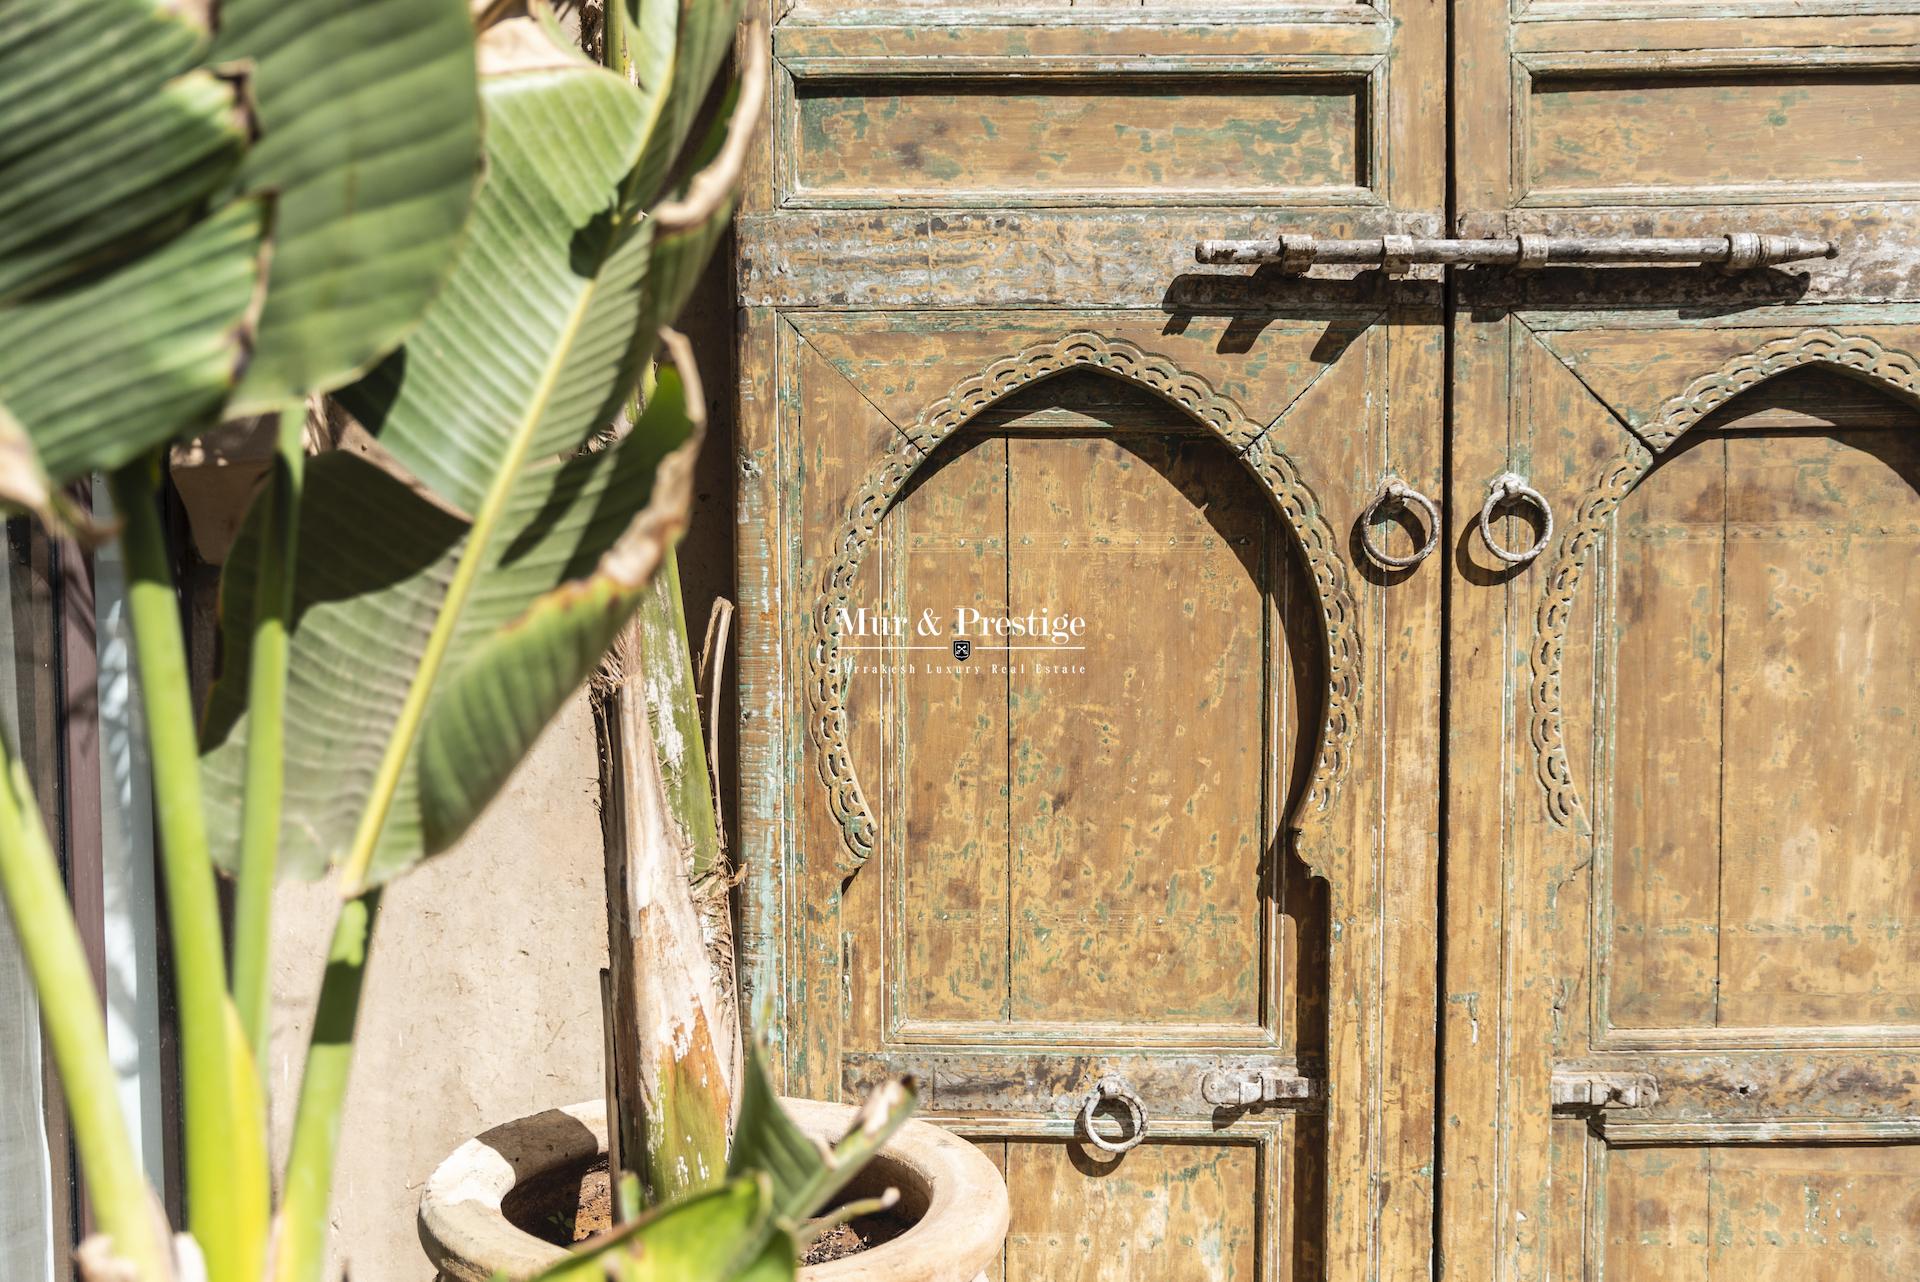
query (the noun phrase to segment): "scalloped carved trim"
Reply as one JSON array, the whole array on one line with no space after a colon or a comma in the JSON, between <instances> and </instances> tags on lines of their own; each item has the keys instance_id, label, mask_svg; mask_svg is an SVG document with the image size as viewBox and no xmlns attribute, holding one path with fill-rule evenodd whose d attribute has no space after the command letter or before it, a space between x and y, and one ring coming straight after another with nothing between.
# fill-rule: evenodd
<instances>
[{"instance_id":1,"label":"scalloped carved trim","mask_svg":"<svg viewBox=\"0 0 1920 1282\"><path fill-rule=\"evenodd\" d=\"M1618 506L1652 468L1656 456L1635 441L1617 458L1610 460L1584 495L1562 537L1544 581L1544 590L1536 611L1534 643L1530 655L1530 735L1535 751L1537 775L1545 793L1549 817L1557 826L1572 826L1586 819L1565 748L1563 729L1562 663L1573 604L1589 556Z\"/></svg>"},{"instance_id":2,"label":"scalloped carved trim","mask_svg":"<svg viewBox=\"0 0 1920 1282\"><path fill-rule=\"evenodd\" d=\"M1641 435L1656 452L1664 453L1672 443L1720 406L1769 378L1799 367L1817 364L1836 366L1920 402L1920 362L1907 353L1887 348L1869 336L1812 328L1797 335L1775 339L1692 381L1685 390L1665 403L1655 421Z\"/></svg>"},{"instance_id":3,"label":"scalloped carved trim","mask_svg":"<svg viewBox=\"0 0 1920 1282\"><path fill-rule=\"evenodd\" d=\"M1335 537L1293 461L1260 437L1261 427L1205 380L1127 342L1080 331L1005 357L955 384L876 463L857 492L831 545L837 550L822 574L820 593L812 612L806 688L810 708L809 727L822 780L844 839L843 876L859 870L874 851L876 823L848 750L847 679L842 669L837 615L849 604L859 569L893 500L941 442L991 404L1018 389L1074 369L1100 368L1148 389L1192 417L1233 448L1260 481L1302 547L1319 596L1328 649L1327 711L1315 773L1305 805L1317 815L1330 810L1356 728L1361 665L1358 620Z\"/></svg>"},{"instance_id":4,"label":"scalloped carved trim","mask_svg":"<svg viewBox=\"0 0 1920 1282\"><path fill-rule=\"evenodd\" d=\"M1556 826L1582 826L1587 819L1573 778L1564 740L1562 664L1571 612L1587 560L1619 505L1650 472L1657 457L1719 407L1770 378L1796 368L1820 364L1837 366L1920 405L1920 361L1864 335L1814 328L1792 336L1774 339L1698 378L1663 405L1660 414L1641 436L1653 451L1633 443L1604 466L1578 502L1575 517L1561 537L1536 611L1534 643L1530 655L1530 736L1549 817Z\"/></svg>"}]
</instances>

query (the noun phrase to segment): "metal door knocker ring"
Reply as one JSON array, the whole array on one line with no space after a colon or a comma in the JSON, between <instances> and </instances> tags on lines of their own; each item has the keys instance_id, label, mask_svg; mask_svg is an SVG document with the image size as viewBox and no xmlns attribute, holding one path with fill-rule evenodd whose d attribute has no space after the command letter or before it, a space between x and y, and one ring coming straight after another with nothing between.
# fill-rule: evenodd
<instances>
[{"instance_id":1,"label":"metal door knocker ring","mask_svg":"<svg viewBox=\"0 0 1920 1282\"><path fill-rule=\"evenodd\" d=\"M1148 1126L1144 1105L1140 1098L1119 1075L1102 1076L1086 1098L1079 1113L1079 1129L1090 1143L1100 1150L1117 1155L1124 1153L1139 1144L1147 1134ZM1131 1123L1128 1134L1111 1141L1100 1135L1094 1126L1094 1115L1099 1106L1107 1100L1117 1100L1127 1108Z\"/></svg>"},{"instance_id":2,"label":"metal door knocker ring","mask_svg":"<svg viewBox=\"0 0 1920 1282\"><path fill-rule=\"evenodd\" d=\"M1366 554L1383 568L1397 570L1410 568L1423 560L1433 552L1439 538L1440 520L1436 505L1427 497L1398 478L1389 476L1361 515L1359 529L1359 541ZM1394 556L1376 546L1369 532L1376 517L1390 506L1421 509L1425 515L1427 534L1425 541L1417 550L1406 556Z\"/></svg>"},{"instance_id":3,"label":"metal door knocker ring","mask_svg":"<svg viewBox=\"0 0 1920 1282\"><path fill-rule=\"evenodd\" d=\"M1527 483L1524 477L1508 471L1496 477L1489 485L1487 497L1480 514L1480 532L1489 551L1500 560L1510 565L1521 565L1534 559L1549 545L1554 529L1554 519L1550 505L1543 495ZM1491 523L1496 510L1507 504L1522 501L1530 503L1538 510L1540 518L1540 532L1534 543L1523 550L1514 550L1503 545L1495 536Z\"/></svg>"}]
</instances>

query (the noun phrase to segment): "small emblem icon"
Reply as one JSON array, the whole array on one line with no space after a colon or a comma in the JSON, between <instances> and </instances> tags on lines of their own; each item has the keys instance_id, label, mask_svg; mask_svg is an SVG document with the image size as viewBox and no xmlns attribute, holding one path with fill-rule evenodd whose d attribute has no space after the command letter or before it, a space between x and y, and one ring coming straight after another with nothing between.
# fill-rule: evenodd
<instances>
[{"instance_id":1,"label":"small emblem icon","mask_svg":"<svg viewBox=\"0 0 1920 1282\"><path fill-rule=\"evenodd\" d=\"M964 662L970 658L972 647L971 640L963 638L958 638L952 641L952 654L957 661Z\"/></svg>"}]
</instances>

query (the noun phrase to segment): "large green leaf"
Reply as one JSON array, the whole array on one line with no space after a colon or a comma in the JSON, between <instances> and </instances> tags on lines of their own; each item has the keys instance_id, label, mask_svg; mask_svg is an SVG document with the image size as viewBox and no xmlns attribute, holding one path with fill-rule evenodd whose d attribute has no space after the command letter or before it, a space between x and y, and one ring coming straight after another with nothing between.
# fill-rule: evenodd
<instances>
[{"instance_id":1,"label":"large green leaf","mask_svg":"<svg viewBox=\"0 0 1920 1282\"><path fill-rule=\"evenodd\" d=\"M492 559L454 638L458 666L450 665L435 694L418 747L423 846L429 854L445 849L477 818L559 707L586 680L636 609L668 540L676 536L690 495L691 452L702 422L698 386L670 368L662 369L648 407L609 458L565 464L551 486L536 472L519 492L540 495L543 509L513 523L518 532ZM390 860L411 861L407 844L388 842L381 851ZM559 564L558 586L547 565Z\"/></svg>"},{"instance_id":2,"label":"large green leaf","mask_svg":"<svg viewBox=\"0 0 1920 1282\"><path fill-rule=\"evenodd\" d=\"M743 0L610 0L609 10L619 9L616 30L625 33L628 46L623 55L633 77L648 94L657 120L629 185L632 197L649 208L666 194L669 181L692 165L681 155L696 125L711 86L727 54L742 11Z\"/></svg>"},{"instance_id":3,"label":"large green leaf","mask_svg":"<svg viewBox=\"0 0 1920 1282\"><path fill-rule=\"evenodd\" d=\"M377 882L450 844L483 808L570 693L579 686L638 602L639 586L610 564L651 496L657 461L692 431L677 381L665 375L648 414L615 448L571 459L545 458L517 481L445 658L419 742L402 775L369 872ZM315 876L342 858L470 536L470 525L355 452L339 451L314 458L306 471L286 701L286 773L281 866L296 875ZM236 544L223 575L221 611L228 660L210 700L204 756L216 857L231 867L237 853L244 781L246 634L259 538L251 525Z\"/></svg>"},{"instance_id":4,"label":"large green leaf","mask_svg":"<svg viewBox=\"0 0 1920 1282\"><path fill-rule=\"evenodd\" d=\"M110 274L0 310L0 420L31 444L31 451L9 453L0 469L0 501L39 510L29 492L48 483L58 487L92 470L107 470L208 421L217 413L243 359L243 325L257 280L261 210L249 201L225 209L169 244Z\"/></svg>"},{"instance_id":5,"label":"large green leaf","mask_svg":"<svg viewBox=\"0 0 1920 1282\"><path fill-rule=\"evenodd\" d=\"M572 1258L548 1268L525 1282L752 1282L786 1282L795 1276L795 1244L776 1222L770 1189L764 1176L736 1179L720 1187L658 1209L638 1221L583 1244Z\"/></svg>"},{"instance_id":6,"label":"large green leaf","mask_svg":"<svg viewBox=\"0 0 1920 1282\"><path fill-rule=\"evenodd\" d=\"M260 134L239 175L244 189L276 198L269 289L252 360L235 398L237 412L260 412L353 380L405 338L451 271L479 175L481 136L474 41L465 0L222 0L215 60L243 67Z\"/></svg>"},{"instance_id":7,"label":"large green leaf","mask_svg":"<svg viewBox=\"0 0 1920 1282\"><path fill-rule=\"evenodd\" d=\"M181 7L150 0L10 0L0 4L0 303L49 286L78 272L101 269L126 253L178 232L189 216L234 171L245 138L234 87L195 67L208 33L181 16Z\"/></svg>"},{"instance_id":8,"label":"large green leaf","mask_svg":"<svg viewBox=\"0 0 1920 1282\"><path fill-rule=\"evenodd\" d=\"M523 20L495 39L522 43L505 69L485 79L489 176L475 205L467 246L441 295L406 345L340 398L409 472L465 513L478 513L515 444L527 431L527 458L576 449L591 432L611 421L652 340L638 312L646 296L650 227L616 215L618 183L644 144L644 104L635 88L576 54L550 45L544 33Z\"/></svg>"},{"instance_id":9,"label":"large green leaf","mask_svg":"<svg viewBox=\"0 0 1920 1282\"><path fill-rule=\"evenodd\" d=\"M749 1057L742 1085L739 1115L728 1165L729 1177L762 1171L771 1179L775 1215L792 1225L823 1212L832 1198L866 1165L909 1118L916 1104L916 1093L905 1080L888 1080L864 1103L852 1129L839 1143L825 1151L785 1113L773 1088L762 1049L756 1043Z\"/></svg>"},{"instance_id":10,"label":"large green leaf","mask_svg":"<svg viewBox=\"0 0 1920 1282\"><path fill-rule=\"evenodd\" d=\"M478 566L441 665L443 678L456 684L467 652L565 583L588 576L648 499L651 473L635 462L661 452L630 434L619 449L563 460L604 423L635 348L646 260L645 229L612 226L607 207L643 141L638 94L618 77L552 45L525 22L509 24L521 45L486 82L489 170L459 264L412 339L344 399L402 465L438 493L440 507L360 458L323 456L311 467L303 509L288 696L283 867L311 876L345 855L368 795L402 730L403 711L465 556ZM229 858L237 840L243 761L244 622L250 615L252 539L242 537L224 577L222 611L232 647L210 708L205 741L218 853ZM412 755L389 799L376 876L429 852ZM517 757L553 708L533 724L499 725ZM488 521L476 549L472 520Z\"/></svg>"},{"instance_id":11,"label":"large green leaf","mask_svg":"<svg viewBox=\"0 0 1920 1282\"><path fill-rule=\"evenodd\" d=\"M678 272L666 292L655 287L652 221L621 208L620 195L650 128L645 95L622 78L553 43L537 23L520 19L490 30L483 53L488 169L456 269L407 343L340 398L376 437L387 467L355 457L318 460L306 483L291 647L282 866L305 876L338 865L351 885L378 882L452 843L478 814L632 613L666 543L684 520L690 447L699 419L698 387L665 370L642 418L609 449L582 448L617 415L654 348L656 318L678 310L692 277ZM228 862L237 848L246 728L242 700L254 541L244 536L228 566L222 593L229 658L210 707L204 741L216 848Z\"/></svg>"}]
</instances>

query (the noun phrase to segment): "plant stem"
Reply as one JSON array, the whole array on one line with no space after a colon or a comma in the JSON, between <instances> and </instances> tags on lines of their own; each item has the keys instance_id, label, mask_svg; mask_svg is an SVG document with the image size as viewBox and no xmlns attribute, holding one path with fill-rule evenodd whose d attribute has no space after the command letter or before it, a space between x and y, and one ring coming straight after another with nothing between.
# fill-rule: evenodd
<instances>
[{"instance_id":1,"label":"plant stem","mask_svg":"<svg viewBox=\"0 0 1920 1282\"><path fill-rule=\"evenodd\" d=\"M243 1224L242 1181L263 1180L266 1173L240 1171L232 1129L225 962L215 880L205 828L195 726L180 615L159 514L158 456L128 465L111 476L112 497L121 520L128 578L127 599L150 749L179 1015L188 1225L206 1257L211 1282L249 1282L258 1277L259 1263L247 1259L252 1226Z\"/></svg>"},{"instance_id":2,"label":"plant stem","mask_svg":"<svg viewBox=\"0 0 1920 1282\"><path fill-rule=\"evenodd\" d=\"M640 1177L648 1205L660 1205L717 1184L725 1172L735 1032L729 1004L722 1003L687 873L687 855L643 691L657 657L641 654L632 632L623 641L626 675L595 707L600 743L612 1003L609 1136L616 1132L622 1165Z\"/></svg>"},{"instance_id":3,"label":"plant stem","mask_svg":"<svg viewBox=\"0 0 1920 1282\"><path fill-rule=\"evenodd\" d=\"M270 927L284 786L284 711L288 664L288 629L292 609L304 458L305 405L292 405L281 410L275 471L260 499L262 535L255 582L253 634L250 650L247 753L242 837L235 899L233 989L240 1020L262 1080L267 1069L270 1022Z\"/></svg>"},{"instance_id":4,"label":"plant stem","mask_svg":"<svg viewBox=\"0 0 1920 1282\"><path fill-rule=\"evenodd\" d=\"M656 577L643 594L635 616L643 674L633 674L641 680L671 804L671 813L688 850L688 878L697 881L713 873L721 860L718 827L675 547L669 544Z\"/></svg>"},{"instance_id":5,"label":"plant stem","mask_svg":"<svg viewBox=\"0 0 1920 1282\"><path fill-rule=\"evenodd\" d=\"M275 1268L275 1282L319 1282L325 1269L331 1186L351 1062L353 1040L380 894L377 888L340 904L301 1084L287 1169Z\"/></svg>"},{"instance_id":6,"label":"plant stem","mask_svg":"<svg viewBox=\"0 0 1920 1282\"><path fill-rule=\"evenodd\" d=\"M0 886L39 999L41 1019L60 1077L93 1212L116 1255L134 1267L141 1282L160 1282L171 1275L163 1226L119 1105L118 1085L108 1053L101 1007L65 894L65 888L23 765L1 735L0 754L5 773L0 782Z\"/></svg>"}]
</instances>

